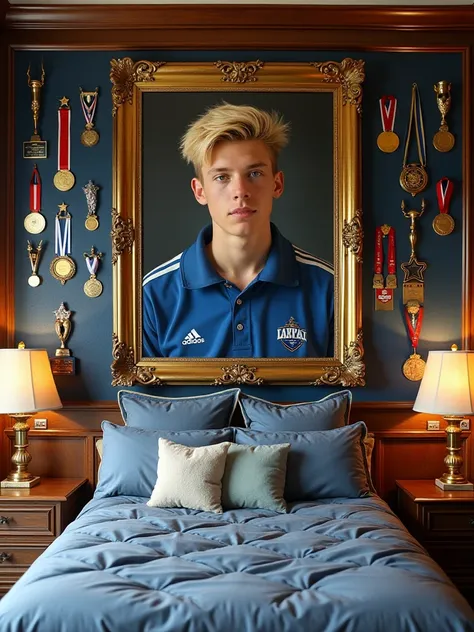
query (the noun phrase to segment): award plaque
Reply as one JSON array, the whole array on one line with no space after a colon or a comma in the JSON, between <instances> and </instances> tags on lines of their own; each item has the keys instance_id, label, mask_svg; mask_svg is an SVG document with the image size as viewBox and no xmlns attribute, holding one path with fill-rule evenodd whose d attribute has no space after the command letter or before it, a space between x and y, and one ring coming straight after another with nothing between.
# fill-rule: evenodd
<instances>
[{"instance_id":1,"label":"award plaque","mask_svg":"<svg viewBox=\"0 0 474 632\"><path fill-rule=\"evenodd\" d=\"M29 233L34 234L39 234L45 229L46 225L46 220L44 216L39 212L31 212L25 217L24 222L24 227Z\"/></svg>"},{"instance_id":2,"label":"award plaque","mask_svg":"<svg viewBox=\"0 0 474 632\"><path fill-rule=\"evenodd\" d=\"M61 255L59 256L55 256L50 265L50 272L54 278L60 281L62 285L63 285L75 275L76 271L76 265L72 258L66 255Z\"/></svg>"},{"instance_id":3,"label":"award plaque","mask_svg":"<svg viewBox=\"0 0 474 632\"><path fill-rule=\"evenodd\" d=\"M38 132L38 124L41 101L40 97L42 88L44 84L45 76L44 66L42 64L42 75L40 80L32 80L30 74L30 65L27 70L28 84L31 90L31 109L33 114L34 126L34 132L29 141L23 141L23 158L32 159L47 159L47 142L42 140Z\"/></svg>"}]
</instances>

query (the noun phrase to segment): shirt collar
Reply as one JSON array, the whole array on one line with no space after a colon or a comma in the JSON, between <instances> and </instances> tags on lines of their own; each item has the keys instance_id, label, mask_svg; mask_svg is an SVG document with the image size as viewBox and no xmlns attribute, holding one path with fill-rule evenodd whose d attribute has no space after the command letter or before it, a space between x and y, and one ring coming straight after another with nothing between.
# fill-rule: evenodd
<instances>
[{"instance_id":1,"label":"shirt collar","mask_svg":"<svg viewBox=\"0 0 474 632\"><path fill-rule=\"evenodd\" d=\"M206 254L206 246L212 239L212 225L208 224L200 232L196 240L183 254L181 260L181 275L183 287L190 289L197 289L224 282L223 278L215 271ZM271 225L272 243L266 263L256 280L292 287L299 285L298 268L292 244L280 233L273 223Z\"/></svg>"}]
</instances>

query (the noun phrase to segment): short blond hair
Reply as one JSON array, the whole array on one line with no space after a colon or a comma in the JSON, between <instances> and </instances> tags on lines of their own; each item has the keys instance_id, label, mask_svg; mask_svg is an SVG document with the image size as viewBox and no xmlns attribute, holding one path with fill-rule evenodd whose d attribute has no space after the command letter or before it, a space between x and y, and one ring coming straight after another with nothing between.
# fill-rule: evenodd
<instances>
[{"instance_id":1,"label":"short blond hair","mask_svg":"<svg viewBox=\"0 0 474 632\"><path fill-rule=\"evenodd\" d=\"M225 103L211 107L190 125L181 140L180 147L183 158L189 163L193 164L196 173L200 178L202 168L205 162L209 160L214 147L221 141L261 140L266 144L272 156L273 170L277 172L277 161L279 153L288 143L290 123L285 123L282 116L274 111L270 112L247 105L236 105Z\"/></svg>"}]
</instances>

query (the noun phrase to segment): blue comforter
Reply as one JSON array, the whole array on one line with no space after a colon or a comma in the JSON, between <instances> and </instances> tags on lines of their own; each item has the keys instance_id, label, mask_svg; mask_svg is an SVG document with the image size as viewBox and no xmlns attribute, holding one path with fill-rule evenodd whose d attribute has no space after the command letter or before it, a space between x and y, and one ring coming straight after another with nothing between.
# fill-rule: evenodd
<instances>
[{"instance_id":1,"label":"blue comforter","mask_svg":"<svg viewBox=\"0 0 474 632\"><path fill-rule=\"evenodd\" d=\"M0 632L287 632L474 632L474 614L459 592L379 498L339 499L293 504L288 515L261 510L235 510L220 515L184 509L160 509L147 507L143 498L119 497L92 500L80 515L23 576L0 602Z\"/></svg>"}]
</instances>

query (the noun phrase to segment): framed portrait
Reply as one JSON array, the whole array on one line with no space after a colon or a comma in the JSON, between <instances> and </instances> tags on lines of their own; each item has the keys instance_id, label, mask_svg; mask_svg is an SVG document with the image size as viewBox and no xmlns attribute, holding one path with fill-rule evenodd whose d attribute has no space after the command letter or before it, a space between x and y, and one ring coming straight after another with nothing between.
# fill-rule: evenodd
<instances>
[{"instance_id":1,"label":"framed portrait","mask_svg":"<svg viewBox=\"0 0 474 632\"><path fill-rule=\"evenodd\" d=\"M346 59L341 62L277 63L220 61L203 63L140 61L125 58L111 61L111 70L114 128L113 157L112 259L113 267L113 348L112 385L207 384L299 384L356 386L364 384L365 369L363 359L361 277L363 231L361 206L360 121L364 67L363 61ZM291 243L327 262L334 270L334 349L332 357L189 357L189 349L185 357L148 357L144 355L142 283L144 276L190 247L200 230L211 221L207 209L196 202L190 184L195 172L180 156L180 140L189 125L208 109L221 103L244 104L279 113L290 125L290 141L279 157L278 166L285 174L285 192L273 206L272 221Z\"/></svg>"}]
</instances>

